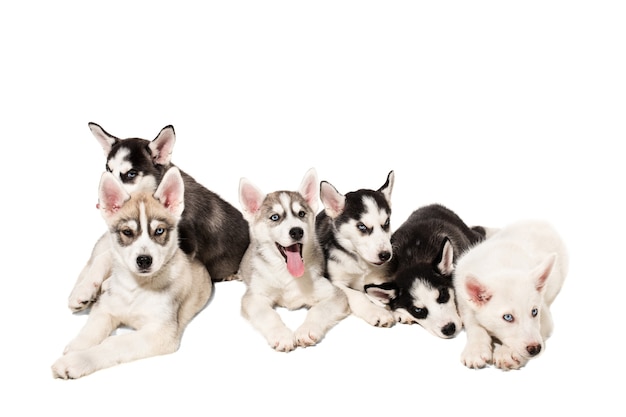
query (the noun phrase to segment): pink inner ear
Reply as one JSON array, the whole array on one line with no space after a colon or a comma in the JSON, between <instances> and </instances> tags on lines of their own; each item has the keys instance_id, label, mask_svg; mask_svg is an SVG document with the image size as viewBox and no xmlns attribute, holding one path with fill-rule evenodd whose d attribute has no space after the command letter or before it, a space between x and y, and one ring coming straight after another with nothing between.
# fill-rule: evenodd
<instances>
[{"instance_id":1,"label":"pink inner ear","mask_svg":"<svg viewBox=\"0 0 626 417\"><path fill-rule=\"evenodd\" d=\"M470 297L471 301L479 305L484 305L490 300L492 295L488 292L487 288L482 285L475 277L468 277L466 284L466 289Z\"/></svg>"},{"instance_id":2,"label":"pink inner ear","mask_svg":"<svg viewBox=\"0 0 626 417\"><path fill-rule=\"evenodd\" d=\"M263 197L259 192L259 191L249 184L241 184L240 197L241 203L245 211L251 214L255 214L259 209L262 202Z\"/></svg>"},{"instance_id":3,"label":"pink inner ear","mask_svg":"<svg viewBox=\"0 0 626 417\"><path fill-rule=\"evenodd\" d=\"M165 165L169 164L171 160L171 156L175 142L175 135L172 127L167 127L162 130L159 134L157 138L149 145L153 153L153 159L156 164Z\"/></svg>"},{"instance_id":4,"label":"pink inner ear","mask_svg":"<svg viewBox=\"0 0 626 417\"><path fill-rule=\"evenodd\" d=\"M118 211L125 201L124 198L125 197L120 186L117 184L116 180L111 180L105 179L102 184L100 192L100 198L103 205L103 209L108 213L112 214ZM102 205L98 204L98 208Z\"/></svg>"},{"instance_id":5,"label":"pink inner ear","mask_svg":"<svg viewBox=\"0 0 626 417\"><path fill-rule=\"evenodd\" d=\"M324 182L321 186L321 198L325 206L326 212L330 217L336 217L343 212L344 207L345 203L345 197L338 192L333 186L328 183Z\"/></svg>"}]
</instances>

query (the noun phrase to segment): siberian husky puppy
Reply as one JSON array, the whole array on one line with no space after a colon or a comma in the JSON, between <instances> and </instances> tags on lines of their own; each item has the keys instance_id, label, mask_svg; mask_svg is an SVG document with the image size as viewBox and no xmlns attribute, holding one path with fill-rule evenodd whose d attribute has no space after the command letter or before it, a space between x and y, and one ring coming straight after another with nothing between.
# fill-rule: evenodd
<instances>
[{"instance_id":1,"label":"siberian husky puppy","mask_svg":"<svg viewBox=\"0 0 626 417\"><path fill-rule=\"evenodd\" d=\"M183 332L189 322L206 304L212 292L212 284L206 268L199 260L189 257L179 248L177 227L184 209L184 181L176 167L168 169L155 193L139 191L129 194L113 174L105 172L102 176L99 188L99 209L109 228L106 236L111 258L111 275L102 285L103 291L93 305L85 325L76 337L66 347L63 355L52 365L53 377L67 379L76 379L108 367L142 358L175 352L179 346ZM110 335L120 326L129 326L134 331L117 335Z\"/></svg>"},{"instance_id":2,"label":"siberian husky puppy","mask_svg":"<svg viewBox=\"0 0 626 417\"><path fill-rule=\"evenodd\" d=\"M503 370L518 369L545 350L545 344L553 329L553 324L550 307L560 291L568 271L568 256L565 244L555 229L545 221L530 220L514 223L498 231L465 253L459 258L455 271L454 283L459 310L467 336L467 342L460 359L467 367L480 369L490 363Z\"/></svg>"},{"instance_id":3,"label":"siberian husky puppy","mask_svg":"<svg viewBox=\"0 0 626 417\"><path fill-rule=\"evenodd\" d=\"M324 275L346 294L352 313L374 326L389 327L395 323L395 319L391 311L375 297L369 297L364 288L374 285L378 286L389 281L388 264L392 258L391 233L390 219L391 215L391 196L394 180L394 172L390 171L384 185L377 190L363 189L342 194L326 180L320 183L320 196L325 209L316 216L316 232L325 257Z\"/></svg>"},{"instance_id":4,"label":"siberian husky puppy","mask_svg":"<svg viewBox=\"0 0 626 417\"><path fill-rule=\"evenodd\" d=\"M315 215L319 199L317 173L311 168L306 174L298 191L277 191L266 194L244 177L240 180L239 195L244 214L250 225L250 245L241 262L240 275L247 287L242 299L242 315L264 336L271 347L278 351L289 352L298 346L305 347L317 344L332 327L349 314L346 296L322 275L324 259L315 235ZM309 308L304 321L294 332L285 325L275 307L283 307L290 310Z\"/></svg>"},{"instance_id":5,"label":"siberian husky puppy","mask_svg":"<svg viewBox=\"0 0 626 417\"><path fill-rule=\"evenodd\" d=\"M457 310L453 285L453 274L455 262L459 255L485 238L485 229L481 227L468 227L455 212L439 204L432 204L416 209L393 234L391 239L393 247L392 273L397 291L390 300L390 305L398 321L404 323L417 323L436 336L444 338L452 338L462 330L462 322Z\"/></svg>"},{"instance_id":6,"label":"siberian husky puppy","mask_svg":"<svg viewBox=\"0 0 626 417\"><path fill-rule=\"evenodd\" d=\"M185 209L179 224L179 245L184 252L200 260L206 267L213 281L236 279L240 261L249 243L248 225L240 211L213 192L204 187L183 171L179 171L185 184ZM129 193L140 191L154 192L166 171L172 166L171 157L176 138L173 126L165 126L153 141L137 138L120 139L108 133L96 123L89 123L89 128L103 149L106 159L106 170L114 175ZM110 252L110 239L105 235L96 244L89 260L81 272L69 297L68 304L71 311L79 311L88 307L99 295L102 282L111 274L112 256Z\"/></svg>"}]
</instances>

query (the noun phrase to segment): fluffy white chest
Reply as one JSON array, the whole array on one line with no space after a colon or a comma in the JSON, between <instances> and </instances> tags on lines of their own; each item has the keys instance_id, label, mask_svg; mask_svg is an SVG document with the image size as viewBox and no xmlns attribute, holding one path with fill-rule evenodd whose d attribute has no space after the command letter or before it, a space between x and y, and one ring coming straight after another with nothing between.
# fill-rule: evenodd
<instances>
[{"instance_id":1,"label":"fluffy white chest","mask_svg":"<svg viewBox=\"0 0 626 417\"><path fill-rule=\"evenodd\" d=\"M169 320L173 312L173 301L169 292L155 290L141 286L132 275L125 273L116 273L105 282L104 288L105 292L101 296L99 304L99 308L107 309L111 315L117 318L123 323L131 327L140 327L144 322L157 320L160 316L165 320Z\"/></svg>"}]
</instances>

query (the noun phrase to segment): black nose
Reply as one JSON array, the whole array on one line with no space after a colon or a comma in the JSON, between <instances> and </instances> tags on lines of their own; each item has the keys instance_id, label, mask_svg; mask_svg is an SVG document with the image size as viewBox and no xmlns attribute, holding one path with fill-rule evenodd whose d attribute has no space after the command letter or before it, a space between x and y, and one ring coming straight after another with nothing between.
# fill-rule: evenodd
<instances>
[{"instance_id":1,"label":"black nose","mask_svg":"<svg viewBox=\"0 0 626 417\"><path fill-rule=\"evenodd\" d=\"M454 335L455 331L456 331L456 327L454 323L449 323L446 325L441 329L443 335L444 334L446 336L450 336Z\"/></svg>"},{"instance_id":2,"label":"black nose","mask_svg":"<svg viewBox=\"0 0 626 417\"><path fill-rule=\"evenodd\" d=\"M388 261L391 257L391 252L387 251L384 251L379 253L379 259L383 262L384 262Z\"/></svg>"},{"instance_id":3,"label":"black nose","mask_svg":"<svg viewBox=\"0 0 626 417\"><path fill-rule=\"evenodd\" d=\"M527 346L526 350L531 356L535 356L539 354L541 350L541 345L539 344L535 344L537 345L531 345Z\"/></svg>"},{"instance_id":4,"label":"black nose","mask_svg":"<svg viewBox=\"0 0 626 417\"><path fill-rule=\"evenodd\" d=\"M152 257L147 255L141 255L137 257L136 262L139 268L142 269L146 269L150 267L152 263Z\"/></svg>"},{"instance_id":5,"label":"black nose","mask_svg":"<svg viewBox=\"0 0 626 417\"><path fill-rule=\"evenodd\" d=\"M291 229L289 233L290 237L295 240L300 240L303 236L304 232L302 228L298 227L295 227Z\"/></svg>"}]
</instances>

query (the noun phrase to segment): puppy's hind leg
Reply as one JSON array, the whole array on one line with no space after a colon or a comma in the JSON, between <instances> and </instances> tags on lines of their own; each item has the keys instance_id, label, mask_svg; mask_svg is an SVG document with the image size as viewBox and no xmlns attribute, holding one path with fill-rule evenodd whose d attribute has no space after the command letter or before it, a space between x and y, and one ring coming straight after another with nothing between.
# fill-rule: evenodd
<instances>
[{"instance_id":1,"label":"puppy's hind leg","mask_svg":"<svg viewBox=\"0 0 626 417\"><path fill-rule=\"evenodd\" d=\"M52 366L52 370L54 378L73 379L88 375L99 370L111 367L118 364L130 362L134 360L176 352L180 343L179 331L172 326L164 326L154 324L129 333L108 337L101 343L84 350L71 351L57 360Z\"/></svg>"},{"instance_id":2,"label":"puppy's hind leg","mask_svg":"<svg viewBox=\"0 0 626 417\"><path fill-rule=\"evenodd\" d=\"M328 295L317 303L311 306L308 311L305 320L294 333L297 345L303 347L312 346L318 343L324 337L326 333L340 321L349 315L350 311L347 298L344 293L328 281L321 281L329 286Z\"/></svg>"},{"instance_id":3,"label":"puppy's hind leg","mask_svg":"<svg viewBox=\"0 0 626 417\"><path fill-rule=\"evenodd\" d=\"M98 297L101 291L102 282L110 276L111 272L112 256L110 252L110 241L105 233L98 241L94 247L91 257L81 272L68 298L68 307L74 312L79 312L89 307Z\"/></svg>"}]
</instances>

